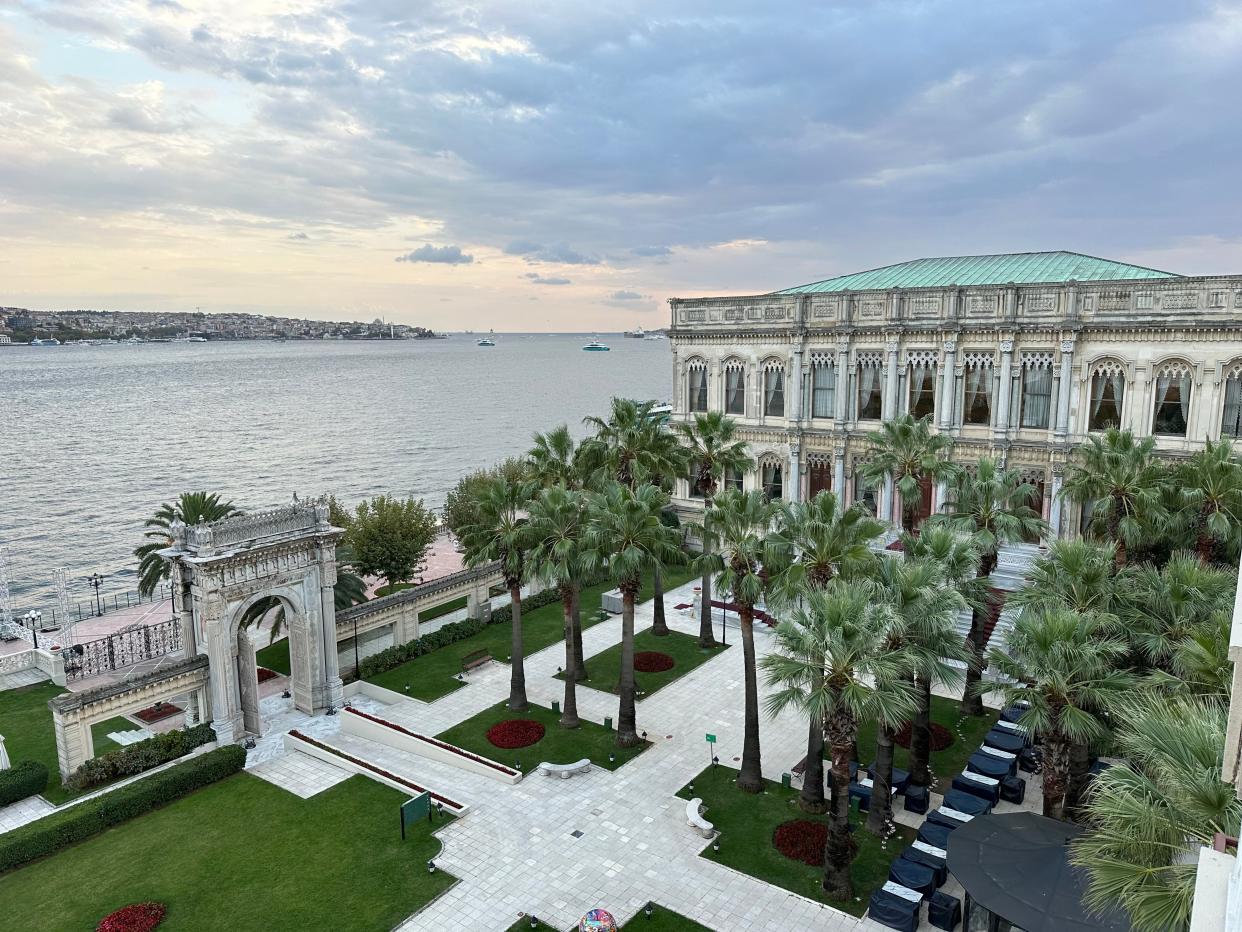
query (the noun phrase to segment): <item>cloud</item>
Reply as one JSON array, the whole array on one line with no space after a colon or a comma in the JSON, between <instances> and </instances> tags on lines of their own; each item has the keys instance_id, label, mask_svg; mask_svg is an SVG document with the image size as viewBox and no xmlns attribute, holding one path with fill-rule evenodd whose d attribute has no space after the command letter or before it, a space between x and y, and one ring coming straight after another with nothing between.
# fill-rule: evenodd
<instances>
[{"instance_id":1,"label":"cloud","mask_svg":"<svg viewBox=\"0 0 1242 932\"><path fill-rule=\"evenodd\" d=\"M455 265L455 264L472 264L475 258L470 254L463 254L460 248L456 245L434 246L430 244L426 244L413 251L396 258L396 262L420 262Z\"/></svg>"},{"instance_id":2,"label":"cloud","mask_svg":"<svg viewBox=\"0 0 1242 932\"><path fill-rule=\"evenodd\" d=\"M573 284L570 279L562 277L546 277L536 273L527 273L525 277L533 284L544 285L552 285L556 286Z\"/></svg>"},{"instance_id":3,"label":"cloud","mask_svg":"<svg viewBox=\"0 0 1242 932\"><path fill-rule=\"evenodd\" d=\"M619 290L613 292L608 296L610 300L617 301L635 301L644 299L645 296L636 292L625 290Z\"/></svg>"},{"instance_id":4,"label":"cloud","mask_svg":"<svg viewBox=\"0 0 1242 932\"><path fill-rule=\"evenodd\" d=\"M672 251L668 246L642 246L636 247L631 250L632 255L640 257L663 257L671 255Z\"/></svg>"},{"instance_id":5,"label":"cloud","mask_svg":"<svg viewBox=\"0 0 1242 932\"><path fill-rule=\"evenodd\" d=\"M287 239L294 241L305 241L310 239L309 235L301 230L288 235Z\"/></svg>"},{"instance_id":6,"label":"cloud","mask_svg":"<svg viewBox=\"0 0 1242 932\"><path fill-rule=\"evenodd\" d=\"M527 241L519 240L510 243L504 250L507 254L523 257L525 261L580 265L596 265L600 263L598 256L588 255L573 249L565 244L547 246Z\"/></svg>"}]
</instances>

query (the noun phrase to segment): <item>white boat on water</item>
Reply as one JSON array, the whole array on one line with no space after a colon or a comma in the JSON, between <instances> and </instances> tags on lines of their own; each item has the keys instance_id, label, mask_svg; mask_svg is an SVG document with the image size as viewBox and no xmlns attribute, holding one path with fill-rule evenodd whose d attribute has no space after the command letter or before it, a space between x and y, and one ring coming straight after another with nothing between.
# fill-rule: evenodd
<instances>
[{"instance_id":1,"label":"white boat on water","mask_svg":"<svg viewBox=\"0 0 1242 932\"><path fill-rule=\"evenodd\" d=\"M668 339L664 333L654 332L656 333L646 333L643 340L650 341L663 341Z\"/></svg>"},{"instance_id":2,"label":"white boat on water","mask_svg":"<svg viewBox=\"0 0 1242 932\"><path fill-rule=\"evenodd\" d=\"M626 338L643 339L648 335L641 325L633 330L624 332L623 336Z\"/></svg>"},{"instance_id":3,"label":"white boat on water","mask_svg":"<svg viewBox=\"0 0 1242 932\"><path fill-rule=\"evenodd\" d=\"M594 352L606 352L610 351L610 347L596 339L581 347L583 351Z\"/></svg>"},{"instance_id":4,"label":"white boat on water","mask_svg":"<svg viewBox=\"0 0 1242 932\"><path fill-rule=\"evenodd\" d=\"M476 341L476 345L480 347L492 347L496 346L495 341L489 338L485 337L480 339Z\"/></svg>"},{"instance_id":5,"label":"white boat on water","mask_svg":"<svg viewBox=\"0 0 1242 932\"><path fill-rule=\"evenodd\" d=\"M61 342L53 338L35 338L29 342L29 346L60 346Z\"/></svg>"}]
</instances>

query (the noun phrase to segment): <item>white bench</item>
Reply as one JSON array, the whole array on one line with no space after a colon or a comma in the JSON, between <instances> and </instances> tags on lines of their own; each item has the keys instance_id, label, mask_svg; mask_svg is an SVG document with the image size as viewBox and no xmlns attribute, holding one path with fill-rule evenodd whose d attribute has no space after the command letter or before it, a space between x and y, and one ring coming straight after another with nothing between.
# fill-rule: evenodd
<instances>
[{"instance_id":1,"label":"white bench","mask_svg":"<svg viewBox=\"0 0 1242 932\"><path fill-rule=\"evenodd\" d=\"M701 816L702 799L697 797L690 800L686 806L686 815L687 823L706 839L714 836L714 825Z\"/></svg>"},{"instance_id":2,"label":"white bench","mask_svg":"<svg viewBox=\"0 0 1242 932\"><path fill-rule=\"evenodd\" d=\"M556 764L548 762L543 762L539 764L537 769L542 775L549 776L559 775L562 779L567 779L572 775L578 773L585 773L589 771L591 764L589 759L584 758L576 762L567 764Z\"/></svg>"}]
</instances>

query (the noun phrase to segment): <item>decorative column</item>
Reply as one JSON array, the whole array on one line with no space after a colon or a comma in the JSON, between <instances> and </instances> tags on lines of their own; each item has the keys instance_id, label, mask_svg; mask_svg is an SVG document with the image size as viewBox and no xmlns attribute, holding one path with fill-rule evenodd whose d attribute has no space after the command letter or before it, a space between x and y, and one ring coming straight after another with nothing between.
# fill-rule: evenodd
<instances>
[{"instance_id":1,"label":"decorative column","mask_svg":"<svg viewBox=\"0 0 1242 932\"><path fill-rule=\"evenodd\" d=\"M1050 539L1057 540L1061 538L1061 523L1063 506L1060 497L1063 480L1063 465L1055 462L1052 466L1052 478L1050 496L1050 509L1048 522L1050 527Z\"/></svg>"},{"instance_id":2,"label":"decorative column","mask_svg":"<svg viewBox=\"0 0 1242 932\"><path fill-rule=\"evenodd\" d=\"M956 345L953 340L944 341L943 390L939 408L941 430L948 430L952 427L955 396L955 355Z\"/></svg>"},{"instance_id":3,"label":"decorative column","mask_svg":"<svg viewBox=\"0 0 1242 932\"><path fill-rule=\"evenodd\" d=\"M1060 345L1061 354L1059 387L1056 418L1055 439L1064 441L1068 436L1070 411L1072 368L1074 344L1074 340L1063 340Z\"/></svg>"},{"instance_id":4,"label":"decorative column","mask_svg":"<svg viewBox=\"0 0 1242 932\"><path fill-rule=\"evenodd\" d=\"M849 348L848 341L843 341L837 344L837 363L835 369L835 375L836 383L834 399L834 424L839 429L843 429L847 420L848 388L848 370Z\"/></svg>"},{"instance_id":5,"label":"decorative column","mask_svg":"<svg viewBox=\"0 0 1242 932\"><path fill-rule=\"evenodd\" d=\"M899 343L895 339L886 343L887 354L886 379L883 400L883 406L882 419L891 421L896 415L898 375L898 355Z\"/></svg>"},{"instance_id":6,"label":"decorative column","mask_svg":"<svg viewBox=\"0 0 1242 932\"><path fill-rule=\"evenodd\" d=\"M790 407L786 409L786 417L788 421L800 422L802 415L803 363L803 352L800 347L793 352L791 364Z\"/></svg>"},{"instance_id":7,"label":"decorative column","mask_svg":"<svg viewBox=\"0 0 1242 932\"><path fill-rule=\"evenodd\" d=\"M997 410L994 425L994 439L1003 440L1007 435L1009 419L1009 410L1011 398L1011 380L1012 360L1014 344L1013 340L1005 340L1000 343L1001 354L1000 381Z\"/></svg>"},{"instance_id":8,"label":"decorative column","mask_svg":"<svg viewBox=\"0 0 1242 932\"><path fill-rule=\"evenodd\" d=\"M892 525L895 500L895 485L891 476L887 476L884 481L881 495L879 520Z\"/></svg>"},{"instance_id":9,"label":"decorative column","mask_svg":"<svg viewBox=\"0 0 1242 932\"><path fill-rule=\"evenodd\" d=\"M845 487L845 446L836 446L834 450L834 465L833 488L839 505L844 505L847 500L847 491Z\"/></svg>"},{"instance_id":10,"label":"decorative column","mask_svg":"<svg viewBox=\"0 0 1242 932\"><path fill-rule=\"evenodd\" d=\"M343 683L339 673L339 660L336 636L334 589L336 581L335 546L335 541L323 549L328 553L327 564L321 562L320 597L319 613L321 621L324 689L321 699L322 705L316 702L316 711L322 707L336 708L343 702Z\"/></svg>"},{"instance_id":11,"label":"decorative column","mask_svg":"<svg viewBox=\"0 0 1242 932\"><path fill-rule=\"evenodd\" d=\"M942 479L937 481L934 487L934 496L932 504L932 514L940 514L947 499L947 482Z\"/></svg>"},{"instance_id":12,"label":"decorative column","mask_svg":"<svg viewBox=\"0 0 1242 932\"><path fill-rule=\"evenodd\" d=\"M788 481L785 485L785 497L787 501L796 502L801 500L800 446L797 442L790 442Z\"/></svg>"}]
</instances>

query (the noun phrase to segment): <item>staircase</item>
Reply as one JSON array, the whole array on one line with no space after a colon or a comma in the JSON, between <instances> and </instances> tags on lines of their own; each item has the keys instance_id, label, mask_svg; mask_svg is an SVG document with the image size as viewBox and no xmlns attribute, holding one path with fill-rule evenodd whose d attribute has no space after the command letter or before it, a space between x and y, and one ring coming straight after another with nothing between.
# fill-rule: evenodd
<instances>
[{"instance_id":1,"label":"staircase","mask_svg":"<svg viewBox=\"0 0 1242 932\"><path fill-rule=\"evenodd\" d=\"M1032 562L1042 554L1038 544L1019 543L1004 545L999 549L997 565L990 577L992 587L1008 591L1014 591L1024 586L1026 575Z\"/></svg>"}]
</instances>

